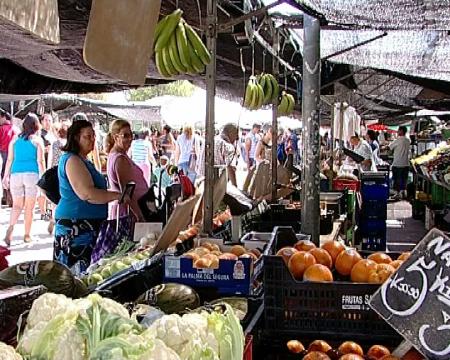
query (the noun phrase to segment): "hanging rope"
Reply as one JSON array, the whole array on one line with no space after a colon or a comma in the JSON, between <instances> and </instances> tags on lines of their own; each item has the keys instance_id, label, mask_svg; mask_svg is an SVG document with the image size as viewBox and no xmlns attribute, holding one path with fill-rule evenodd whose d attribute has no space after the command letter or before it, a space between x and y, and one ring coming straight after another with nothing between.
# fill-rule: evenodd
<instances>
[{"instance_id":1,"label":"hanging rope","mask_svg":"<svg viewBox=\"0 0 450 360\"><path fill-rule=\"evenodd\" d=\"M202 14L201 10L200 1L198 0L196 1L197 5L199 18L199 26L201 29L202 25Z\"/></svg>"}]
</instances>

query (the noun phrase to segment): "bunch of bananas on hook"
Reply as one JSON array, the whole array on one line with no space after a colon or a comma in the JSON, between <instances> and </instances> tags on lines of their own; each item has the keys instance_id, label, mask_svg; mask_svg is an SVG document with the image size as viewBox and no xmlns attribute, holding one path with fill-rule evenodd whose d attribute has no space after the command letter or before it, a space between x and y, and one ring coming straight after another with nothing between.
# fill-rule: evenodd
<instances>
[{"instance_id":1,"label":"bunch of bananas on hook","mask_svg":"<svg viewBox=\"0 0 450 360\"><path fill-rule=\"evenodd\" d=\"M263 105L267 105L271 103L278 98L279 90L279 86L277 81L273 75L265 73L267 74L261 74L257 76L251 76L247 85L244 98L244 107L250 110L257 110L261 109Z\"/></svg>"},{"instance_id":2,"label":"bunch of bananas on hook","mask_svg":"<svg viewBox=\"0 0 450 360\"><path fill-rule=\"evenodd\" d=\"M295 99L293 95L286 92L287 91L282 91L279 104L277 109L278 115L285 116L289 116L293 113L295 105Z\"/></svg>"},{"instance_id":3,"label":"bunch of bananas on hook","mask_svg":"<svg viewBox=\"0 0 450 360\"><path fill-rule=\"evenodd\" d=\"M211 55L199 36L196 32L182 17L182 9L178 9L166 16L159 21L156 27L154 38L154 43L155 61L158 72L164 77L168 78L180 74L196 74L203 73L206 65L210 63L211 59Z\"/></svg>"}]
</instances>

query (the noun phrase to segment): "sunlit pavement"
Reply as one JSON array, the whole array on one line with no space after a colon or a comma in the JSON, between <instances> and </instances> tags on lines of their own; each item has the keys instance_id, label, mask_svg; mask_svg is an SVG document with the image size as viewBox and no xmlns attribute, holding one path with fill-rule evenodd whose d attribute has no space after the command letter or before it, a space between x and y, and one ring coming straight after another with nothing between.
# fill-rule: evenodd
<instances>
[{"instance_id":1,"label":"sunlit pavement","mask_svg":"<svg viewBox=\"0 0 450 360\"><path fill-rule=\"evenodd\" d=\"M11 255L7 258L10 265L16 264L21 262L33 260L47 260L52 259L53 243L53 236L48 233L48 222L40 220L40 216L36 209L31 231L31 235L34 240L30 243L23 243L24 231L23 214L15 227L13 235L13 239L10 247ZM0 210L0 245L5 247L4 239L6 231L9 225L10 212L11 208L2 207Z\"/></svg>"}]
</instances>

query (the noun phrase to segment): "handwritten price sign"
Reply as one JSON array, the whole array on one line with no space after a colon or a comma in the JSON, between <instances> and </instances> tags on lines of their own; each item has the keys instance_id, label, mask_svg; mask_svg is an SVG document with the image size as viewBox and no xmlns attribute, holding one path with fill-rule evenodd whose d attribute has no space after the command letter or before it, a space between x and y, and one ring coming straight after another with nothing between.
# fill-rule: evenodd
<instances>
[{"instance_id":1,"label":"handwritten price sign","mask_svg":"<svg viewBox=\"0 0 450 360\"><path fill-rule=\"evenodd\" d=\"M373 296L369 305L405 338L429 359L450 360L450 239L438 230L432 229L420 242L413 251L411 256L398 270Z\"/></svg>"}]
</instances>

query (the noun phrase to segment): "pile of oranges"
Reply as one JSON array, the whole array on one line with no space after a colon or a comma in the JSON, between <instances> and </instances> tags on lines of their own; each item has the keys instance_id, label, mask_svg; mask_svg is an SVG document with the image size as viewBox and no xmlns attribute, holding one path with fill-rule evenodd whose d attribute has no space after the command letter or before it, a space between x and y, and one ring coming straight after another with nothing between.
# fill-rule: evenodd
<instances>
[{"instance_id":1,"label":"pile of oranges","mask_svg":"<svg viewBox=\"0 0 450 360\"><path fill-rule=\"evenodd\" d=\"M277 256L281 256L288 267L292 275L296 280L300 280L318 282L332 282L334 279L332 270L334 269L339 275L346 277L350 277L351 281L358 283L366 283L381 284L389 278L410 255L409 252L402 253L397 260L393 260L389 255L381 252L373 253L365 260L358 251L352 248L346 249L344 245L337 241L330 241L317 248L313 242L306 240L301 240L292 247L284 247L277 252Z\"/></svg>"},{"instance_id":2,"label":"pile of oranges","mask_svg":"<svg viewBox=\"0 0 450 360\"><path fill-rule=\"evenodd\" d=\"M401 359L392 355L389 349L382 345L373 345L364 353L362 346L352 341L344 341L338 348L333 348L325 340L316 340L309 344L307 348L298 340L291 340L287 342L287 347L290 352L295 354L299 354L303 360L385 360L418 360L424 358L414 350L411 351Z\"/></svg>"}]
</instances>

